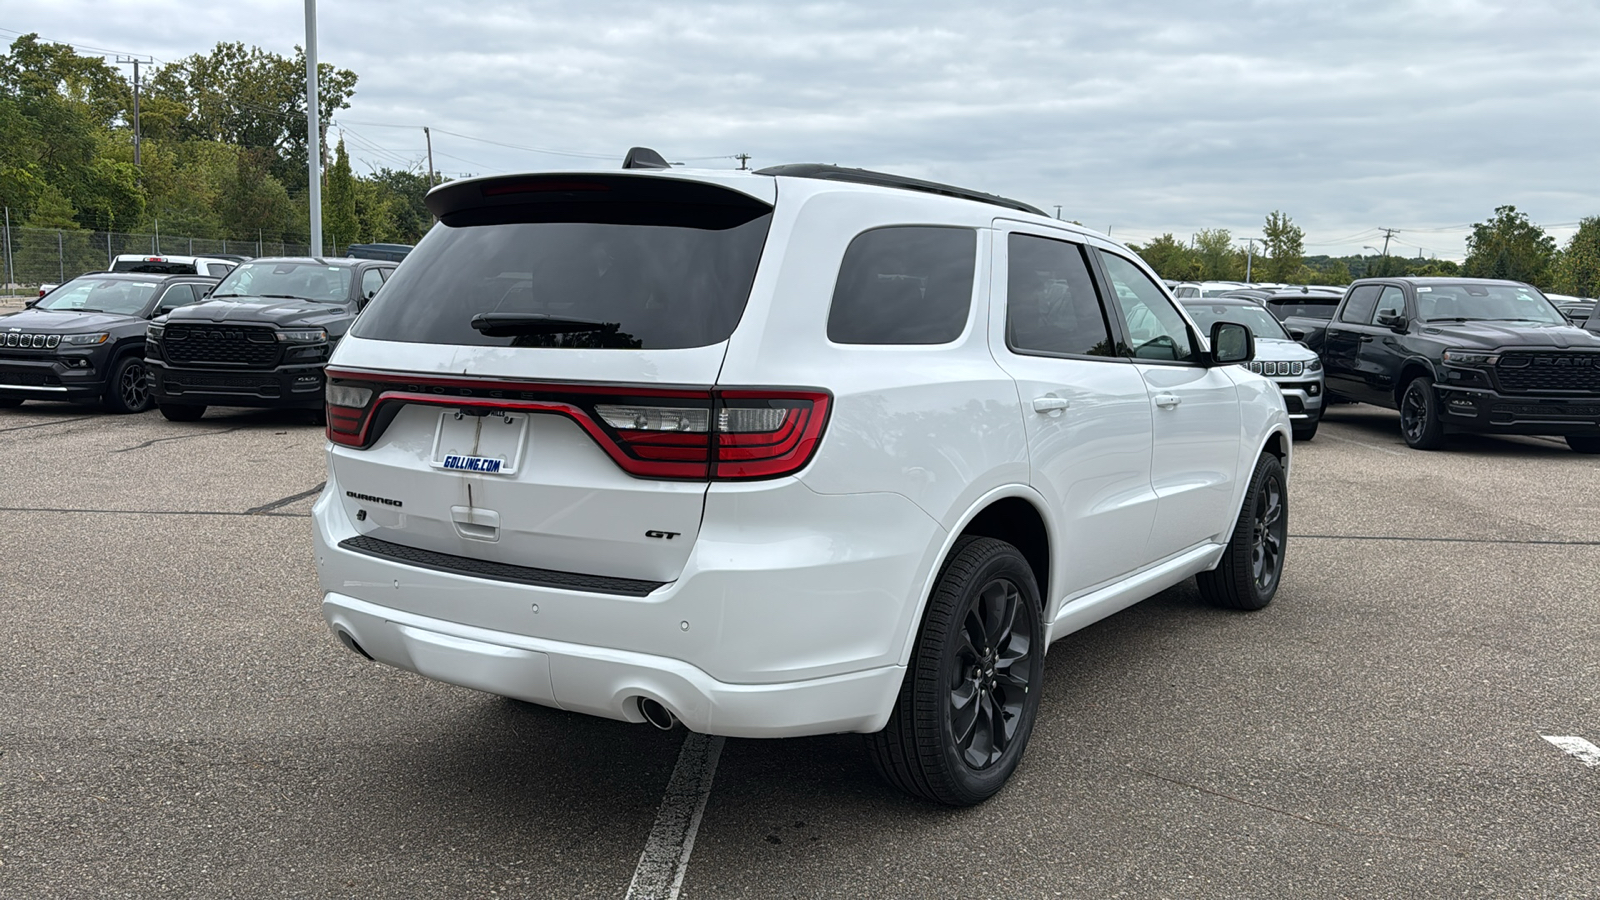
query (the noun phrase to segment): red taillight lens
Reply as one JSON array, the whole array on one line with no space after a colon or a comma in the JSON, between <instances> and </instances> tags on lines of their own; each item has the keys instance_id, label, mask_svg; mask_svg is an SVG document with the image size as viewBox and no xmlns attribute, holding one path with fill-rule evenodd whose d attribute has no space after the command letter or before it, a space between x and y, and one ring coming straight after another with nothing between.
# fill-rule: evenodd
<instances>
[{"instance_id":1,"label":"red taillight lens","mask_svg":"<svg viewBox=\"0 0 1600 900\"><path fill-rule=\"evenodd\" d=\"M717 459L715 477L722 480L767 478L790 474L802 468L812 456L825 426L830 400L827 393L807 391L755 391L727 390L719 392Z\"/></svg>"},{"instance_id":2,"label":"red taillight lens","mask_svg":"<svg viewBox=\"0 0 1600 900\"><path fill-rule=\"evenodd\" d=\"M720 390L489 382L465 379L410 378L328 370L327 435L331 441L360 449L370 445L403 404L488 408L559 414L577 423L625 472L644 478L742 480L777 477L799 471L812 457L826 422L831 396L819 391Z\"/></svg>"}]
</instances>

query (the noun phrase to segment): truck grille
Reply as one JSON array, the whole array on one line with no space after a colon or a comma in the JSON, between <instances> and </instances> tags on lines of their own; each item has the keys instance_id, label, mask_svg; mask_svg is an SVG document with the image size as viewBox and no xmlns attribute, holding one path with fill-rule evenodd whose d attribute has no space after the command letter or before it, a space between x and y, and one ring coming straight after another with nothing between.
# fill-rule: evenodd
<instances>
[{"instance_id":1,"label":"truck grille","mask_svg":"<svg viewBox=\"0 0 1600 900\"><path fill-rule=\"evenodd\" d=\"M279 361L280 351L273 329L258 327L190 325L169 325L165 329L163 344L167 358L173 363L240 367L247 368L272 368Z\"/></svg>"},{"instance_id":2,"label":"truck grille","mask_svg":"<svg viewBox=\"0 0 1600 900\"><path fill-rule=\"evenodd\" d=\"M1520 393L1561 392L1600 393L1600 353L1550 352L1504 353L1495 369L1503 391Z\"/></svg>"},{"instance_id":3,"label":"truck grille","mask_svg":"<svg viewBox=\"0 0 1600 900\"><path fill-rule=\"evenodd\" d=\"M169 392L178 393L188 390L235 392L244 392L271 397L280 395L280 387L276 377L185 372L168 374L163 381Z\"/></svg>"}]
</instances>

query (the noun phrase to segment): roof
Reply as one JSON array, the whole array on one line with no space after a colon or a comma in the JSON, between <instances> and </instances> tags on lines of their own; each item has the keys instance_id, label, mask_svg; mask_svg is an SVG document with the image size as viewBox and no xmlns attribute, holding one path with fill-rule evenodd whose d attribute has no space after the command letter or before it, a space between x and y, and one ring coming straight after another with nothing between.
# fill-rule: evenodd
<instances>
[{"instance_id":1,"label":"roof","mask_svg":"<svg viewBox=\"0 0 1600 900\"><path fill-rule=\"evenodd\" d=\"M197 274L134 272L119 272L97 271L80 274L66 280L71 281L80 278L89 278L145 282L162 282L175 279L189 280L196 279L219 281L220 277Z\"/></svg>"},{"instance_id":2,"label":"roof","mask_svg":"<svg viewBox=\"0 0 1600 900\"><path fill-rule=\"evenodd\" d=\"M245 264L266 263L278 263L289 262L303 264L323 265L333 267L352 267L362 264L389 261L350 257L334 257L284 256L282 257L258 257L247 260Z\"/></svg>"},{"instance_id":3,"label":"roof","mask_svg":"<svg viewBox=\"0 0 1600 900\"><path fill-rule=\"evenodd\" d=\"M1044 216L1045 212L1029 204L996 195L950 185L857 168L850 168L821 164L786 164L755 170L757 175L804 178L886 187L941 195L985 203L1032 214Z\"/></svg>"}]
</instances>

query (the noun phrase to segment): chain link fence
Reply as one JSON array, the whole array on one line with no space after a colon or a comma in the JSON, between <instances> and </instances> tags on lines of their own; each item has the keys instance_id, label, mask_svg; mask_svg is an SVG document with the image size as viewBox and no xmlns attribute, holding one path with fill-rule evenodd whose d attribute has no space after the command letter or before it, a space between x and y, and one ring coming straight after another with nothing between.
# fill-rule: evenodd
<instances>
[{"instance_id":1,"label":"chain link fence","mask_svg":"<svg viewBox=\"0 0 1600 900\"><path fill-rule=\"evenodd\" d=\"M21 227L13 225L5 228L0 244L5 288L12 290L36 288L42 284L60 283L85 273L108 270L114 257L121 254L184 255L304 256L309 254L309 244L290 241L219 239L166 235Z\"/></svg>"}]
</instances>

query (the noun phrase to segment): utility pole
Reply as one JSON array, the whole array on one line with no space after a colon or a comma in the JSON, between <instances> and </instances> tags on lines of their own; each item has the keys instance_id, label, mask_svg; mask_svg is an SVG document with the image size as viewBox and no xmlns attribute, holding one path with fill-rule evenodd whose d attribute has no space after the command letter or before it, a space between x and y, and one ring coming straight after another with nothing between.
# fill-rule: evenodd
<instances>
[{"instance_id":1,"label":"utility pole","mask_svg":"<svg viewBox=\"0 0 1600 900\"><path fill-rule=\"evenodd\" d=\"M134 164L137 169L141 164L140 92L141 83L140 74L141 60L135 57L126 58L118 56L117 60L118 64L133 64L133 109L134 147Z\"/></svg>"},{"instance_id":2,"label":"utility pole","mask_svg":"<svg viewBox=\"0 0 1600 900\"><path fill-rule=\"evenodd\" d=\"M1383 228L1384 236L1384 245L1381 255L1387 258L1387 250L1390 239L1400 232L1398 230L1390 228Z\"/></svg>"},{"instance_id":3,"label":"utility pole","mask_svg":"<svg viewBox=\"0 0 1600 900\"><path fill-rule=\"evenodd\" d=\"M1057 221L1062 219L1061 211L1062 209L1062 204L1055 204L1056 217Z\"/></svg>"},{"instance_id":4,"label":"utility pole","mask_svg":"<svg viewBox=\"0 0 1600 900\"><path fill-rule=\"evenodd\" d=\"M431 148L431 134L428 126L423 126L424 135L427 148L428 164L428 183L430 190L434 185L434 167L433 156Z\"/></svg>"},{"instance_id":5,"label":"utility pole","mask_svg":"<svg viewBox=\"0 0 1600 900\"><path fill-rule=\"evenodd\" d=\"M1245 281L1248 283L1252 282L1253 248L1254 238L1247 238L1247 268Z\"/></svg>"},{"instance_id":6,"label":"utility pole","mask_svg":"<svg viewBox=\"0 0 1600 900\"><path fill-rule=\"evenodd\" d=\"M308 149L310 253L314 258L322 256L321 162L322 147L318 91L318 70L316 24L316 0L305 0L306 30Z\"/></svg>"},{"instance_id":7,"label":"utility pole","mask_svg":"<svg viewBox=\"0 0 1600 900\"><path fill-rule=\"evenodd\" d=\"M739 168L740 171L746 171L748 168L747 164L751 157L746 153L740 153L734 157L739 160L741 164Z\"/></svg>"}]
</instances>

